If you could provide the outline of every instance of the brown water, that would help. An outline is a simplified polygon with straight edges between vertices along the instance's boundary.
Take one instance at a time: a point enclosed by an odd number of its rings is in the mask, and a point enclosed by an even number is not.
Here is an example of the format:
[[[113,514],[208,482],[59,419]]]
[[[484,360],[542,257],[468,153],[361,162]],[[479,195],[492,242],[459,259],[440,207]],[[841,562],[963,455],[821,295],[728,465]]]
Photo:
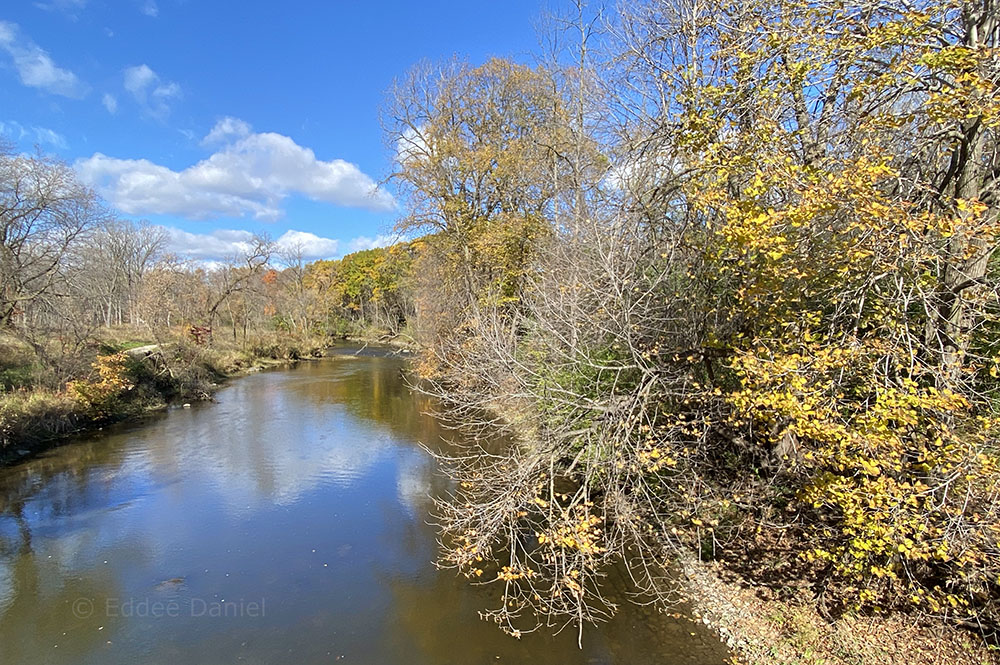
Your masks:
[[[443,447],[441,428],[426,412],[429,405],[404,387],[399,358],[338,357],[240,379],[219,393],[217,403],[176,410],[63,446],[39,458],[0,471],[0,664],[167,664],[171,665],[361,663],[376,665],[527,663],[716,664],[727,655],[719,643],[691,621],[672,619],[630,606],[609,623],[585,632],[581,651],[571,629],[557,636],[535,633],[516,641],[478,618],[477,611],[492,602],[491,592],[432,566],[436,545],[429,497],[446,484],[418,442]]]

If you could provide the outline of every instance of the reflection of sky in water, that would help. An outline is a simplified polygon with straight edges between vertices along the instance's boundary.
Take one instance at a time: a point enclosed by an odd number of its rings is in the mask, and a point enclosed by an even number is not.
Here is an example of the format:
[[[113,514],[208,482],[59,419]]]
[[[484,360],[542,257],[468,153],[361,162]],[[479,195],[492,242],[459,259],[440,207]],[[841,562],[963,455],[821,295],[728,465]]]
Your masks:
[[[333,410],[333,418],[324,418],[322,426],[316,426],[307,418],[301,418],[290,408],[288,413],[251,428],[240,426],[249,416],[247,403],[227,410],[227,421],[221,426],[203,428],[201,439],[215,442],[207,453],[200,452],[201,445],[188,442],[185,454],[178,460],[182,473],[201,473],[214,488],[229,509],[242,512],[264,503],[291,505],[317,486],[328,484],[345,486],[357,481],[392,442],[392,438],[374,427],[357,426],[342,409]],[[295,436],[289,436],[290,422],[296,422]],[[269,409],[263,413],[274,413]]]
[[[624,633],[595,633],[583,655],[574,648],[572,635],[516,643],[476,618],[489,598],[431,565],[436,546],[428,497],[445,483],[433,462],[415,443],[436,441],[443,432],[425,412],[428,405],[405,390],[396,360],[369,359],[307,363],[291,371],[261,373],[235,382],[219,394],[217,404],[197,405],[60,448],[49,455],[0,473],[0,662],[105,663],[331,662],[327,652],[351,662],[441,665],[455,661],[457,652],[494,662],[494,654],[506,654],[506,662],[663,662]],[[267,618],[221,622],[74,616],[70,609],[79,596],[98,603],[117,598],[193,600],[267,599]],[[161,585],[175,577],[181,584]]]
[[[426,480],[427,468],[427,460],[414,460],[409,464],[400,465],[397,478],[397,495],[400,506],[406,509],[412,518],[426,517],[427,507],[430,500],[430,488]]]
[[[14,582],[12,573],[10,569],[10,562],[0,557],[0,616],[2,616],[13,601],[14,589],[13,584]]]

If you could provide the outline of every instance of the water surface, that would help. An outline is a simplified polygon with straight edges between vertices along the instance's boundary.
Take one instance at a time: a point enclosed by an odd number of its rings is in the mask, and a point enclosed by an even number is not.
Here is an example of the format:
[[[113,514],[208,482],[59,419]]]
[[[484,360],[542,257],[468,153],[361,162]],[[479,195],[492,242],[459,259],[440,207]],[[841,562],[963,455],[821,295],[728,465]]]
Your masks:
[[[38,458],[0,471],[0,665],[89,664],[354,663],[416,665],[499,663],[718,664],[727,656],[717,641],[691,621],[671,619],[631,606],[606,625],[586,631],[581,651],[571,630],[557,636],[534,633],[516,641],[478,618],[477,611],[492,602],[491,593],[431,564],[437,551],[429,498],[446,483],[418,442],[440,447],[445,433],[427,412],[430,404],[405,388],[399,358],[342,356],[239,379],[218,394],[216,403],[178,409],[73,442]]]

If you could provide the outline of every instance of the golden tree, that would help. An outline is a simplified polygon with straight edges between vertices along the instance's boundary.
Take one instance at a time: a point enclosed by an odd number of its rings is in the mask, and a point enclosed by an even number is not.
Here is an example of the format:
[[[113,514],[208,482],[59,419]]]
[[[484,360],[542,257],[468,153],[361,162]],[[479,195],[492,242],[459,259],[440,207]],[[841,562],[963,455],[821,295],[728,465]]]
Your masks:
[[[520,443],[452,461],[461,488],[445,509],[449,561],[504,587],[503,606],[490,615],[514,633],[524,611],[581,622],[603,616],[602,578],[610,566],[623,561],[641,588],[665,597],[664,567],[679,547],[738,558],[747,544],[772,548],[781,566],[798,568],[819,594],[844,606],[912,606],[959,621],[995,625],[1000,568],[996,405],[997,273],[989,267],[997,245],[998,14],[991,2],[692,2],[677,0],[632,4],[618,23],[618,52],[608,67],[609,83],[620,91],[617,107],[606,114],[620,133],[617,164],[603,183],[607,204],[591,211],[576,243],[559,237],[541,250],[514,336],[481,329],[480,373],[498,378],[444,391],[467,410],[506,404],[504,421],[517,420]]]

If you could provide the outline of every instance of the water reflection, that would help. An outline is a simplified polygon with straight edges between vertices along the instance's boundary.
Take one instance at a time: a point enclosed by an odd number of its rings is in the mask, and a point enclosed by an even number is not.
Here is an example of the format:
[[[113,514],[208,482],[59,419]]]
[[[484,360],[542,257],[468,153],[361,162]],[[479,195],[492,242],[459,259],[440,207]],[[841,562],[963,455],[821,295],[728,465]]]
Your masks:
[[[0,472],[0,663],[306,663],[345,662],[418,664],[500,662],[719,663],[725,655],[711,637],[690,634],[689,625],[649,617],[631,609],[603,629],[588,633],[583,653],[576,649],[574,637],[534,635],[517,642],[477,619],[477,611],[490,601],[488,589],[472,589],[449,572],[434,569],[435,533],[428,523],[432,495],[445,489],[445,481],[416,442],[439,443],[446,432],[427,414],[430,404],[406,390],[398,358],[346,356],[240,379],[219,394],[218,403],[177,410],[70,444],[46,455]],[[208,616],[197,612],[210,606],[240,607],[261,602],[264,616]],[[156,604],[177,609],[171,616],[137,612]]]

